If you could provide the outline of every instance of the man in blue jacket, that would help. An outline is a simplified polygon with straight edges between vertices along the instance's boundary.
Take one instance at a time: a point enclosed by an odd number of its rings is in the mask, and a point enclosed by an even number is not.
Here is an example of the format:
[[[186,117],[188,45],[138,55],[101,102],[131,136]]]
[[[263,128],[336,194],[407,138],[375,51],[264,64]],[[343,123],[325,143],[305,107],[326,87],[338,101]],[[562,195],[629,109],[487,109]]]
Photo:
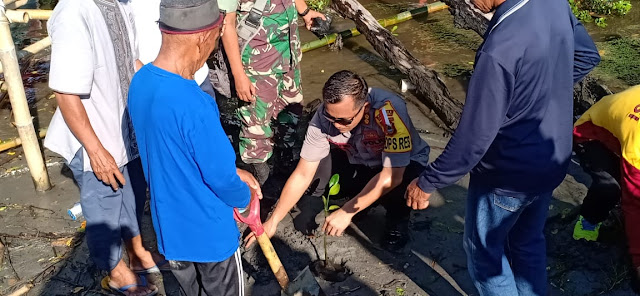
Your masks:
[[[211,295],[232,296],[243,295],[244,290],[239,250],[239,232],[233,217],[233,208],[242,208],[247,206],[252,195],[260,196],[259,185],[250,173],[235,168],[235,152],[221,126],[218,109],[214,99],[204,92],[194,80],[194,74],[204,63],[216,45],[223,26],[224,13],[219,11],[216,0],[161,0],[159,26],[162,33],[162,46],[156,59],[139,70],[133,78],[129,94],[129,110],[137,138],[145,176],[150,186],[152,216],[158,242],[158,249],[171,262],[172,270],[180,285],[182,295]]]
[[[547,0],[471,0],[476,7],[486,13],[494,11],[482,44],[477,51],[474,72],[470,82],[465,105],[459,125],[441,156],[428,166],[421,176],[410,185],[407,191],[407,204],[415,209],[427,208],[430,194],[457,181],[471,171],[465,219],[464,246],[468,259],[468,269],[480,295],[546,295],[546,253],[543,229],[552,192],[563,180],[570,159],[572,143],[572,96],[573,84],[581,79],[600,62],[596,47],[584,28],[576,19],[565,1]]]

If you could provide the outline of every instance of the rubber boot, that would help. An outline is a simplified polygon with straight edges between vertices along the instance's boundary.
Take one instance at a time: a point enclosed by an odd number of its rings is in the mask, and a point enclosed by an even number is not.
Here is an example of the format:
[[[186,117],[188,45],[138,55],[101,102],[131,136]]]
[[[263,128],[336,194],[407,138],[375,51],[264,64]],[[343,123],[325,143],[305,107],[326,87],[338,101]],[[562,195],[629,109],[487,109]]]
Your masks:
[[[262,186],[263,186],[269,177],[270,173],[270,169],[269,165],[265,162],[263,163],[256,163],[250,164],[251,172],[257,180],[262,188]]]

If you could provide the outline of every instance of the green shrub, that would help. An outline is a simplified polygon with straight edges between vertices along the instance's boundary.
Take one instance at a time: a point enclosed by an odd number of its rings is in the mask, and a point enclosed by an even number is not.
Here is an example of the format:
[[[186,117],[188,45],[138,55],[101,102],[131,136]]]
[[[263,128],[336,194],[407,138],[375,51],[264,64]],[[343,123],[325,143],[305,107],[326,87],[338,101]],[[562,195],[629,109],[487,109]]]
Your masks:
[[[581,22],[590,22],[595,21],[595,24],[600,27],[606,27],[606,15],[615,15],[619,16],[626,15],[632,7],[630,0],[568,0],[573,13]]]
[[[321,12],[325,10],[325,8],[327,8],[330,2],[330,0],[305,0],[310,9]]]

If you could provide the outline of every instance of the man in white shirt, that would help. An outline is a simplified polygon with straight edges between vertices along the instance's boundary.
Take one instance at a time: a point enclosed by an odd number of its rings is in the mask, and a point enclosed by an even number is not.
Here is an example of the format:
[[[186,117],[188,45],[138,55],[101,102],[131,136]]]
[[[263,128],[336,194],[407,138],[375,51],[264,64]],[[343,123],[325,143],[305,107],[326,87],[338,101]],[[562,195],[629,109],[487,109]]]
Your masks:
[[[54,92],[59,107],[53,117],[44,143],[46,147],[64,157],[80,189],[81,206],[87,222],[87,242],[92,259],[98,268],[109,272],[109,276],[103,280],[102,287],[122,295],[156,295],[157,288],[147,283],[144,277],[137,277],[133,271],[146,271],[156,266],[150,253],[143,248],[138,221],[141,216],[146,196],[146,187],[131,124],[126,110],[128,85],[135,71],[140,67],[129,0],[64,0],[57,5],[48,23],[48,30],[52,40],[52,48],[49,85]],[[131,270],[122,259],[123,240],[129,256]]]

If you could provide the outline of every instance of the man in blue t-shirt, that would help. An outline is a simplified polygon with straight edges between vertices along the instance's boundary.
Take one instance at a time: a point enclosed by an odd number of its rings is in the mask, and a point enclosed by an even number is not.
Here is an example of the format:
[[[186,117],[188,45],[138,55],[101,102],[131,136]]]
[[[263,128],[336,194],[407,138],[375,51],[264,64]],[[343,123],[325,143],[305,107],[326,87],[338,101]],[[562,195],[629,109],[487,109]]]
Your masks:
[[[216,0],[161,0],[159,26],[162,32],[162,45],[156,60],[144,66],[133,78],[129,94],[129,110],[136,134],[145,176],[150,186],[152,215],[160,252],[170,261],[173,273],[181,285],[181,295],[243,295],[243,280],[240,276],[242,269],[238,250],[240,234],[233,218],[233,208],[247,207],[251,196],[261,196],[259,185],[252,175],[235,167],[235,153],[219,122],[219,111],[213,98],[204,92],[194,80],[194,73],[201,67],[216,45],[223,25],[224,13],[219,12]]]

